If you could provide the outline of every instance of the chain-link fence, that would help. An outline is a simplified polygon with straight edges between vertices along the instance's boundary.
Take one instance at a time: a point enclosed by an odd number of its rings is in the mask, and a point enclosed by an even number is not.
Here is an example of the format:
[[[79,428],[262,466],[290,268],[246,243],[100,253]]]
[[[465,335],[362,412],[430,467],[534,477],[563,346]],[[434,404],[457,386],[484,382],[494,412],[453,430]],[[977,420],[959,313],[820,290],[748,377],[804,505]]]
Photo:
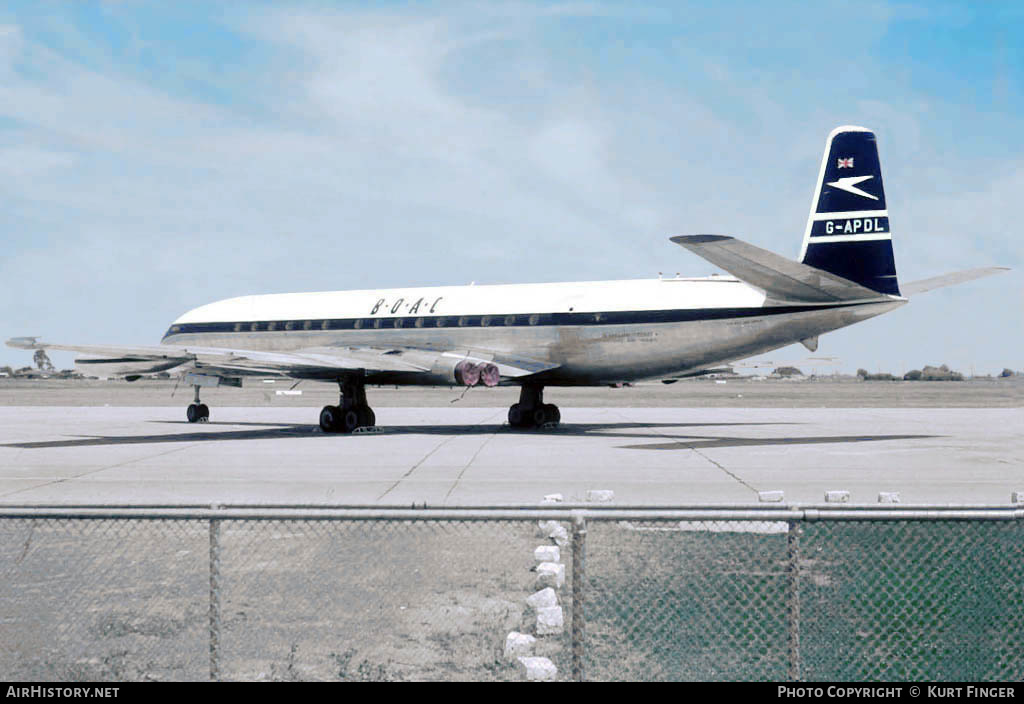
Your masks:
[[[0,508],[0,671],[10,680],[515,680],[523,675],[502,650],[508,632],[534,633],[536,617],[526,600],[537,588],[535,551],[558,524],[566,582],[557,592],[565,623],[560,633],[538,637],[534,651],[555,663],[559,679],[622,680],[907,680],[1014,681],[1024,678],[1024,515],[1020,508],[833,508],[639,509],[558,507],[517,509],[251,508]]]

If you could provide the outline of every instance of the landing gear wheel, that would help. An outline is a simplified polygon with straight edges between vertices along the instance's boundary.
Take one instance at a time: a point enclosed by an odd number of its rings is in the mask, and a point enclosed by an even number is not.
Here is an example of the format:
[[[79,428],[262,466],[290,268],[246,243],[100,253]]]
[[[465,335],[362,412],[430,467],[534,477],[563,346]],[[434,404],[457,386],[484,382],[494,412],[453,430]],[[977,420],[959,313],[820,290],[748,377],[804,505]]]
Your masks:
[[[351,409],[344,412],[340,420],[339,431],[346,433],[352,433],[360,424],[360,414],[355,409]]]
[[[209,419],[210,412],[207,405],[202,403],[198,405],[198,422],[207,422]]]
[[[351,433],[360,428],[374,427],[376,423],[375,414],[367,402],[364,381],[359,376],[347,376],[337,379],[339,387],[339,404],[335,406],[326,406],[321,412],[320,424],[324,432],[341,433]]]
[[[544,406],[537,406],[532,412],[530,418],[534,427],[540,427],[547,421],[547,414]]]
[[[516,403],[509,408],[508,417],[508,422],[511,427],[523,427],[525,418],[520,404]]]
[[[546,423],[552,423],[556,425],[560,422],[560,411],[556,405],[552,404],[544,404],[542,407],[544,411]]]
[[[190,404],[187,409],[186,414],[187,419],[189,423],[195,423],[199,421],[199,404]]]
[[[332,433],[337,432],[339,423],[340,410],[335,406],[328,405],[321,410],[319,423],[323,432],[328,433]]]

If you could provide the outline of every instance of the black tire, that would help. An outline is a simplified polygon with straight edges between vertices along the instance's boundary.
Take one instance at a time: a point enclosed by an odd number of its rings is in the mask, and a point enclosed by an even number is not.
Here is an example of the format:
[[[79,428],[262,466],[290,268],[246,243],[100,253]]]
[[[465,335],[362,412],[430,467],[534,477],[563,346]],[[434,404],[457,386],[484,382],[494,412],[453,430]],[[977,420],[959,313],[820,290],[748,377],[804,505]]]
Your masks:
[[[373,427],[375,424],[375,412],[368,406],[364,406],[358,409],[359,423],[359,427]]]
[[[533,411],[530,417],[533,426],[538,427],[543,425],[547,419],[547,415],[544,406],[538,406]]]
[[[508,413],[508,421],[510,426],[518,428],[524,425],[524,417],[520,404],[516,403],[511,406]]]
[[[330,433],[337,432],[338,420],[338,408],[334,406],[325,406],[321,411],[319,420],[322,431],[326,433]]]
[[[196,404],[190,404],[186,411],[186,416],[189,423],[195,423],[199,421],[199,406]]]
[[[209,409],[207,405],[202,403],[198,405],[198,422],[207,422],[209,419],[210,413]]]
[[[545,404],[543,407],[545,414],[546,422],[557,424],[560,422],[560,410],[555,404]]]
[[[354,408],[347,411],[344,411],[340,418],[339,429],[341,432],[350,433],[360,426],[360,415]]]

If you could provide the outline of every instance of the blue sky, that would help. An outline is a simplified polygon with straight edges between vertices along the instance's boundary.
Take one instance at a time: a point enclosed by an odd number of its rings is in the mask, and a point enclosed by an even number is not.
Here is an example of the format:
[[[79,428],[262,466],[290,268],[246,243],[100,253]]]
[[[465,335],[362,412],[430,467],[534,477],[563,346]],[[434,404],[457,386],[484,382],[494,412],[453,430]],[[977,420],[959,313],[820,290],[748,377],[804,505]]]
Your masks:
[[[822,337],[819,354],[839,356],[843,368],[900,371],[930,363],[983,373],[1024,367],[1024,252],[1014,207],[1023,190],[1024,3],[537,3],[125,3],[6,3],[0,11],[0,337],[35,335],[62,342],[152,344],[182,312],[212,300],[250,293],[446,284],[644,278],[660,272],[704,275],[712,267],[668,242],[669,235],[711,232],[737,236],[790,257],[797,256],[825,137],[836,124],[866,124],[878,133],[899,274],[904,282],[957,269],[997,264],[1015,268],[1009,274],[925,295],[887,316]],[[28,365],[30,354],[3,347],[0,364]],[[772,357],[800,360],[807,352],[794,347]],[[57,366],[70,366],[71,355],[53,354]]]

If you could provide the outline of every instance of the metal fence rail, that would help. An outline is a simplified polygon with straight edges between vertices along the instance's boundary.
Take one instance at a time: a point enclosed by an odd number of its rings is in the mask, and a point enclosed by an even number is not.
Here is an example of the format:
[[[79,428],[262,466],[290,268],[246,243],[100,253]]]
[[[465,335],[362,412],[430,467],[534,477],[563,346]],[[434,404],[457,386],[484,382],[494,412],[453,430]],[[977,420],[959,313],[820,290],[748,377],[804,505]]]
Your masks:
[[[520,672],[501,654],[505,634],[533,628],[525,599],[535,590],[533,549],[549,540],[538,537],[538,522],[559,521],[567,530],[562,552],[567,584],[559,593],[567,628],[559,635],[540,637],[537,650],[557,664],[560,679],[617,680],[1021,680],[1024,676],[1024,511],[1021,507],[850,506],[672,508],[568,506],[537,507],[409,508],[304,506],[226,507],[0,506],[0,669],[10,680],[287,679],[520,679]]]

